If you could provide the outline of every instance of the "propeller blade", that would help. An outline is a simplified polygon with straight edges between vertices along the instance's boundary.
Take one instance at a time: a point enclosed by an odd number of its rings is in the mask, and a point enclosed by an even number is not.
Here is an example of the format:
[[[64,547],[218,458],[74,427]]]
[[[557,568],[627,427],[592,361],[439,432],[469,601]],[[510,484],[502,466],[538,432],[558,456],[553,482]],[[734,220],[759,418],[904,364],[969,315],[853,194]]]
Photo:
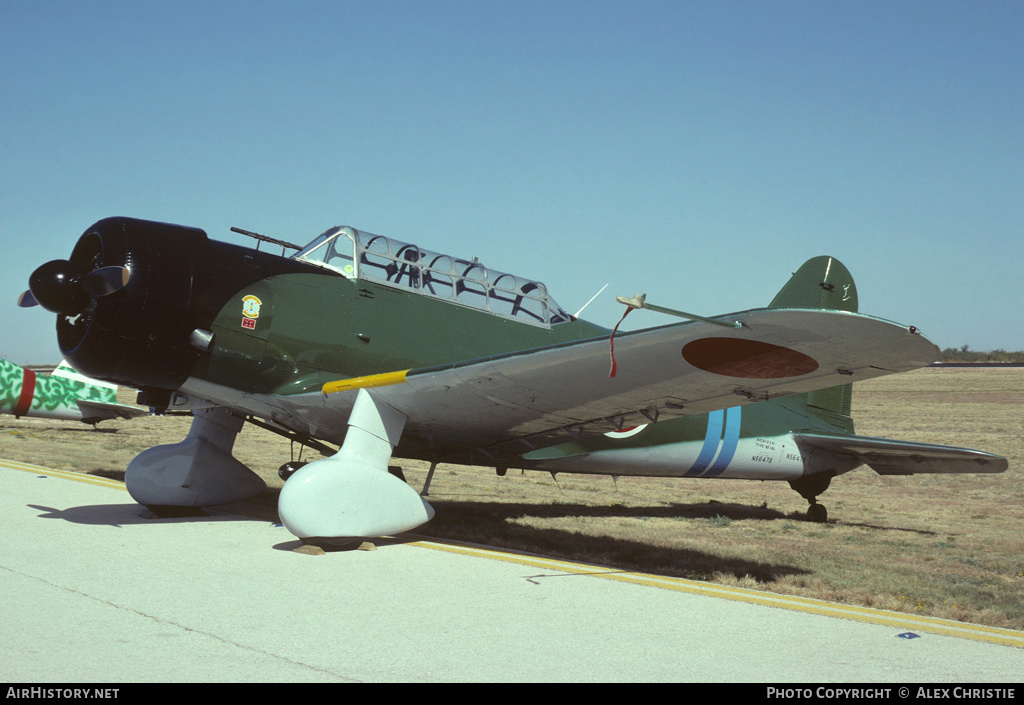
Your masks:
[[[29,279],[30,291],[27,298],[24,294],[21,301],[37,303],[52,312],[72,316],[82,312],[88,304],[90,297],[106,296],[122,289],[127,285],[130,277],[130,269],[122,266],[109,266],[91,270],[87,263],[62,260],[55,260],[40,266]]]
[[[42,265],[34,271],[30,278],[29,283],[32,296],[40,305],[52,312],[67,315],[74,315],[83,311],[90,299],[77,283],[78,278],[89,273],[88,264],[63,260],[55,260]]]
[[[97,269],[79,277],[77,282],[83,291],[94,296],[105,296],[120,290],[126,286],[130,277],[130,271],[127,267],[115,266],[110,266]]]

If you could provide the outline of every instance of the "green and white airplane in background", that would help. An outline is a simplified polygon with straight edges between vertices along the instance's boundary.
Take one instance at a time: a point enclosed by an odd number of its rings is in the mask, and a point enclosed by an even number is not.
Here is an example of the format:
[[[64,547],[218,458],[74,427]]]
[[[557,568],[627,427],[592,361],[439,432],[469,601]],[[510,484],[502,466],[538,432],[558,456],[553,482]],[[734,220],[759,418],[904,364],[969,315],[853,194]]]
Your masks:
[[[322,451],[327,456],[304,465],[286,480],[277,506],[284,525],[303,541],[346,542],[407,531],[431,519],[434,510],[417,491],[387,471],[391,457],[460,464],[576,473],[786,481],[809,502],[811,520],[827,519],[817,499],[834,477],[864,464],[883,474],[1003,472],[1007,459],[986,452],[855,435],[850,414],[851,383],[929,365],[940,351],[915,328],[857,313],[857,292],[848,270],[831,256],[811,259],[799,269],[767,307],[707,318],[648,305],[642,296],[622,300],[628,307],[676,314],[691,320],[628,332],[611,331],[564,312],[539,282],[349,227],[333,227],[303,247],[240,231],[296,252],[289,257],[209,239],[201,229],[126,218],[108,218],[86,229],[68,259],[46,263],[33,272],[23,306],[37,302],[56,314],[60,350],[83,374],[140,389],[140,402],[160,410],[192,410],[194,419],[186,440],[142,452],[126,469],[126,485],[137,502],[156,509],[211,506],[247,499],[264,490],[264,482],[230,453],[245,420]]]
[[[114,418],[129,419],[148,414],[148,410],[116,403],[117,386],[100,380],[90,379],[79,374],[64,361],[50,374],[40,374],[0,358],[0,414],[11,414],[17,417],[34,417],[64,420],[75,420],[91,424]]]

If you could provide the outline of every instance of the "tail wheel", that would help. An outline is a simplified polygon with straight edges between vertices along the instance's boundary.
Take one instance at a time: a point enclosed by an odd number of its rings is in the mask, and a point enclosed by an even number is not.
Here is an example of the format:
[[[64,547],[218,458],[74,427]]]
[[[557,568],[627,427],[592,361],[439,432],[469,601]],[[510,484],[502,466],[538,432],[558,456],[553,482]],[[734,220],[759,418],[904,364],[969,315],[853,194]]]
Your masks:
[[[279,477],[283,480],[286,481],[298,470],[307,464],[307,462],[301,461],[291,461],[284,464],[278,470]]]

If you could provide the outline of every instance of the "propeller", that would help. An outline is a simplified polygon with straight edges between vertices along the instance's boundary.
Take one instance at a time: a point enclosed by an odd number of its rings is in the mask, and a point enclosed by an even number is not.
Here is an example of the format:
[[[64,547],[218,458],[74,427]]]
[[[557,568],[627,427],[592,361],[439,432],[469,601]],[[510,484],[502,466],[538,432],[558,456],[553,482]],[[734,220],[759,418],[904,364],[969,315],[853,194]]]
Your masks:
[[[94,296],[105,296],[120,290],[126,286],[130,277],[130,271],[127,267],[117,266],[108,266],[93,270],[79,279],[79,284],[84,292]]]
[[[18,305],[24,307],[40,305],[52,312],[72,316],[83,312],[92,296],[105,296],[120,290],[126,286],[130,277],[130,271],[127,267],[111,266],[90,270],[87,263],[64,260],[55,260],[41,265],[30,277],[29,290],[20,295]]]

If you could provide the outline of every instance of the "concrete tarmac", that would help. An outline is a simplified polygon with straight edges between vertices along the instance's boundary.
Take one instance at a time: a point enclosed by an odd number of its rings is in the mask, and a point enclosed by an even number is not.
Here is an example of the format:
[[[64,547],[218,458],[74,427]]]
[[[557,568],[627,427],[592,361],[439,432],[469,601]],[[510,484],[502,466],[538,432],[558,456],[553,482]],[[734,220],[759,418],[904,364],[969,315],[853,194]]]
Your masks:
[[[0,530],[1,680],[20,683],[262,682],[493,682],[642,681],[851,684],[995,683],[1016,684],[1024,671],[1024,633],[635,573],[461,545],[406,538],[378,541],[376,551],[350,551],[313,555],[294,552],[301,544],[272,518],[241,507],[183,519],[154,518],[131,500],[120,482],[0,460],[4,520]]]

